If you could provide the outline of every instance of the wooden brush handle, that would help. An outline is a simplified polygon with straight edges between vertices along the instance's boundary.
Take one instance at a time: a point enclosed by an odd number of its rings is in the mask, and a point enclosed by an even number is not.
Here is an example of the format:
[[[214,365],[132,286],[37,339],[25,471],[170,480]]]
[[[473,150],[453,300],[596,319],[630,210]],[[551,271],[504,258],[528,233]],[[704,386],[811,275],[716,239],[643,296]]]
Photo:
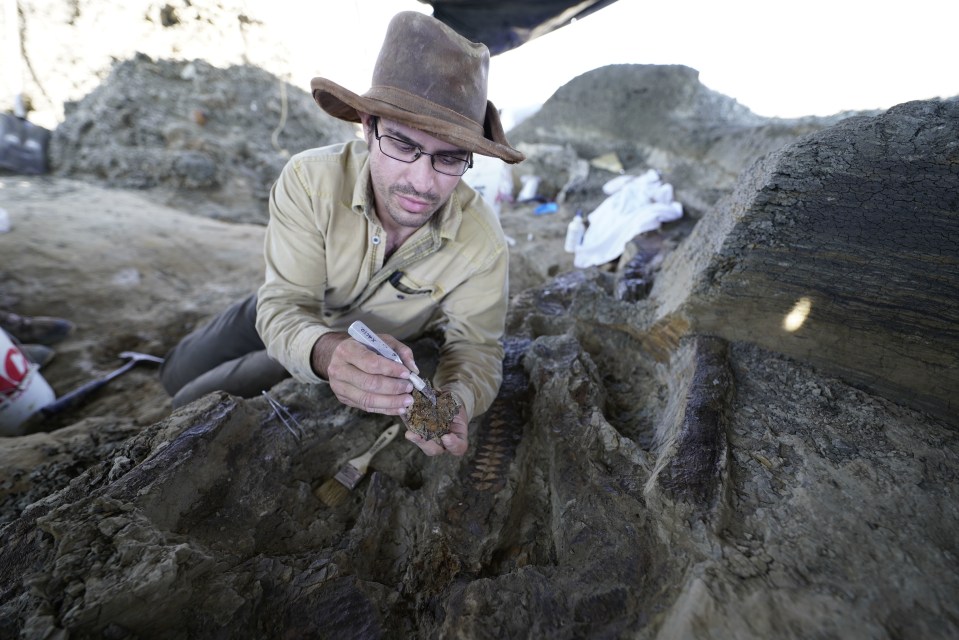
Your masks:
[[[367,452],[349,461],[349,464],[360,471],[365,473],[366,470],[372,457],[393,440],[399,432],[400,428],[400,423],[395,423],[382,433]]]

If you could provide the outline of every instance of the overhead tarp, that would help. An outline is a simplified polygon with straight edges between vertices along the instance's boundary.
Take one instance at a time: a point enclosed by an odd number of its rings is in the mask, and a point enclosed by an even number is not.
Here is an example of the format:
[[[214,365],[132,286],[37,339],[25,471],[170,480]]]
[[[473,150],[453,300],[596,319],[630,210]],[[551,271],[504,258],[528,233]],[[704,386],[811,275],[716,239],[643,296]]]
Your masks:
[[[613,3],[615,0],[420,0],[433,7],[433,16],[446,24],[471,41],[485,43],[492,56],[517,47],[528,41],[557,29]]]

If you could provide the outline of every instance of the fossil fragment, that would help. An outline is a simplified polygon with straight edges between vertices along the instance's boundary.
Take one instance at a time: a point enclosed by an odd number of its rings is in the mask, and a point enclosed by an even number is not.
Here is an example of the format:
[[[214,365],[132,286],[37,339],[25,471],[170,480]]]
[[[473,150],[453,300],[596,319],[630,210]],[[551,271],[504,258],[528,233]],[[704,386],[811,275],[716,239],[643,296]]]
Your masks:
[[[414,402],[403,420],[408,428],[428,441],[449,433],[451,423],[458,410],[459,405],[455,397],[449,391],[440,391],[436,392],[437,400],[435,407],[420,391],[413,390]]]

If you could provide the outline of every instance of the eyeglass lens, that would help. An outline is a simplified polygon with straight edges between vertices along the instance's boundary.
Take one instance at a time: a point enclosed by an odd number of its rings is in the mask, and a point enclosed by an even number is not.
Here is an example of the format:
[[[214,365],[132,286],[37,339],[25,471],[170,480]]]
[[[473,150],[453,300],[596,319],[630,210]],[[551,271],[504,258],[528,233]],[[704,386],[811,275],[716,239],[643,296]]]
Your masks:
[[[388,135],[378,133],[378,122],[374,122],[374,132],[379,144],[380,150],[389,157],[407,163],[415,162],[422,155],[429,156],[433,169],[443,174],[457,176],[463,175],[470,165],[469,159],[442,153],[430,154],[413,144]]]

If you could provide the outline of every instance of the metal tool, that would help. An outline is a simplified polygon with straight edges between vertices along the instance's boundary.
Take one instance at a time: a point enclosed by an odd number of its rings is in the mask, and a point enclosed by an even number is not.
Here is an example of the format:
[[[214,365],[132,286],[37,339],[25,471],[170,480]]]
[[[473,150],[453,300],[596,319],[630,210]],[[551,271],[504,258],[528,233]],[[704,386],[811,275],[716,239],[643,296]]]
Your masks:
[[[355,321],[348,328],[349,335],[366,347],[384,357],[405,365],[399,355],[361,321]],[[415,388],[425,396],[435,406],[437,402],[435,393],[427,382],[410,370],[410,380]]]
[[[119,358],[130,359],[127,363],[103,377],[86,383],[40,409],[40,414],[47,417],[57,414],[80,403],[95,391],[106,385],[110,381],[128,371],[140,362],[147,362],[162,364],[164,359],[156,356],[130,351],[124,351],[119,354]]]
[[[262,394],[267,400],[276,415],[287,429],[294,437],[298,442],[301,441],[305,433],[302,427],[296,419],[288,410],[285,406],[277,401],[264,389]]]

